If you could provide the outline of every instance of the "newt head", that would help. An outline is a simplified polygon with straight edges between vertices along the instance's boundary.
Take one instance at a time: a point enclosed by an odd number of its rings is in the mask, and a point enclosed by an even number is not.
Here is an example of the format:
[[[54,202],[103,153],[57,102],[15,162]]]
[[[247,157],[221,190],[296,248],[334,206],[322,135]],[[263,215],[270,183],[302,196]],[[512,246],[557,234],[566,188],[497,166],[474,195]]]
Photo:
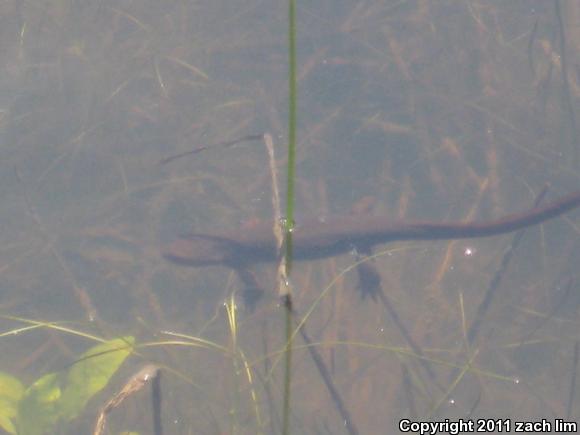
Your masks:
[[[231,265],[239,262],[237,246],[236,242],[227,238],[217,236],[193,234],[181,237],[162,248],[162,256],[166,259],[174,263],[188,266],[199,267],[213,265]]]

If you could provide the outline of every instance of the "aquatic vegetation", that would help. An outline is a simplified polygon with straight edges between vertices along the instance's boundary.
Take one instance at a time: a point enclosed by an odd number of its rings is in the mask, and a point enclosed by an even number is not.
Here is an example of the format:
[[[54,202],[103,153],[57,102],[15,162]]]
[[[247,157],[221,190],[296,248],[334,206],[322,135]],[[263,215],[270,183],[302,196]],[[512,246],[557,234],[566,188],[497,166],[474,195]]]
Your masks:
[[[45,374],[27,387],[18,379],[5,373],[0,373],[0,427],[10,434],[25,435],[41,435],[47,433],[54,433],[54,427],[61,422],[68,422],[79,416],[92,398],[106,386],[122,364],[133,351],[134,337],[123,337],[106,341],[94,346],[82,354],[67,370]]]

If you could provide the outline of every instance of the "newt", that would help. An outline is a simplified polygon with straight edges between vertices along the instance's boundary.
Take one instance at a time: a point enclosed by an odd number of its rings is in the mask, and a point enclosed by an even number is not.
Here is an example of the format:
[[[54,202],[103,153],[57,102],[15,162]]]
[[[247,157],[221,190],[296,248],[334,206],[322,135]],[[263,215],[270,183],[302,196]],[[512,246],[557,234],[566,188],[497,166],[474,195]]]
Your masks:
[[[342,217],[308,220],[293,229],[293,260],[318,259],[342,254],[354,250],[363,255],[371,254],[373,246],[394,241],[429,240],[444,240],[489,237],[504,234],[535,225],[557,217],[580,206],[580,190],[542,206],[537,206],[527,211],[508,215],[497,220],[457,222],[394,220],[380,216],[354,214]],[[168,260],[176,264],[197,267],[219,265],[233,268],[246,286],[242,293],[247,308],[252,312],[263,292],[248,267],[255,263],[272,262],[277,259],[277,247],[272,222],[262,222],[235,232],[185,235],[162,248],[162,255]],[[412,336],[380,285],[380,276],[370,263],[364,262],[358,265],[359,285],[363,299],[366,295],[380,300],[414,353],[422,357],[423,352]],[[418,358],[431,379],[437,379],[426,358]]]
[[[293,260],[307,260],[331,257],[356,249],[360,252],[368,251],[377,245],[395,241],[425,240],[447,240],[486,237],[508,233],[550,220],[580,206],[580,191],[576,191],[544,206],[539,206],[528,211],[508,215],[499,219],[487,221],[447,222],[403,220],[393,220],[380,216],[363,216],[357,215],[309,220],[295,227],[293,231]],[[264,222],[253,227],[233,232],[206,234],[189,234],[181,237],[162,248],[162,256],[175,264],[197,267],[216,265],[221,265],[241,270],[255,263],[272,262],[277,258],[276,242],[272,230],[272,223]]]

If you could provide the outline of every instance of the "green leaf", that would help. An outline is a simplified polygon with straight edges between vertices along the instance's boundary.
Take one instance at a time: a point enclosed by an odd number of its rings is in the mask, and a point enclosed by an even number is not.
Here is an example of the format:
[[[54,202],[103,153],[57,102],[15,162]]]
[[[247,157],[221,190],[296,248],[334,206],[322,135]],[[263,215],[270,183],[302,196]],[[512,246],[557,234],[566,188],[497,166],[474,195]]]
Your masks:
[[[22,397],[25,389],[21,382],[16,378],[0,371],[0,428],[11,434],[15,434],[16,430],[14,422],[18,412],[18,403]]]
[[[58,416],[56,412],[58,401],[61,396],[61,392],[58,382],[57,374],[51,373],[40,378],[26,390],[18,406],[17,423],[17,433],[20,435],[41,435],[49,431],[55,423]]]
[[[95,346],[83,354],[68,372],[66,386],[59,404],[59,415],[65,419],[70,421],[79,415],[93,396],[104,388],[123,362],[132,352],[134,341],[134,337],[124,337],[105,342]]]

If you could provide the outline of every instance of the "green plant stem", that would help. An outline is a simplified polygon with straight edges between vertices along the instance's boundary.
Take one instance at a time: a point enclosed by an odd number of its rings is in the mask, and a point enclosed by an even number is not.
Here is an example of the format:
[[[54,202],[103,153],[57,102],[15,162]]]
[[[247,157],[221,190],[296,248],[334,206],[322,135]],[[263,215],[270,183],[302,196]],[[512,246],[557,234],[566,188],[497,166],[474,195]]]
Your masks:
[[[287,275],[290,275],[292,262],[292,229],[294,225],[294,191],[295,169],[295,153],[297,116],[296,112],[297,106],[296,60],[296,45],[295,0],[289,0],[289,33],[288,37],[289,43],[289,102],[288,125],[288,155],[287,178],[286,217],[285,227],[286,233],[286,269]]]
[[[295,167],[296,121],[296,105],[297,95],[296,72],[296,31],[295,0],[289,0],[289,9],[288,13],[289,19],[288,35],[289,53],[289,91],[288,148],[287,187],[287,195],[285,231],[285,247],[286,277],[289,277],[292,266],[292,253],[293,249],[292,236],[292,229],[294,225],[294,189]],[[282,434],[286,435],[290,433],[289,423],[291,388],[292,346],[293,330],[292,295],[289,288],[287,293],[284,297],[284,305],[286,313],[286,342],[284,386],[283,421]]]

